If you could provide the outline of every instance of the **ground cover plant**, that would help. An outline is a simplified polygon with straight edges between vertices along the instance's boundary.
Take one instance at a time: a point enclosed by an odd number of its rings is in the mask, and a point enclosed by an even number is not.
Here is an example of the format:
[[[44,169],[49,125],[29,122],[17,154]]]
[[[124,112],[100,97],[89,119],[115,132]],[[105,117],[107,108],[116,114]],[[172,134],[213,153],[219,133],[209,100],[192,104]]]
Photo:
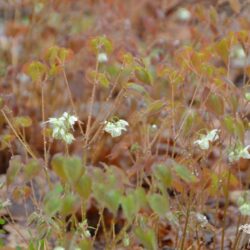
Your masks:
[[[250,67],[250,5],[248,1],[233,0],[205,1],[96,0],[32,0],[14,1],[0,1],[0,179],[0,249],[58,250],[121,249],[175,250],[212,249],[249,249],[250,217],[250,132],[249,113],[250,91],[249,85]]]

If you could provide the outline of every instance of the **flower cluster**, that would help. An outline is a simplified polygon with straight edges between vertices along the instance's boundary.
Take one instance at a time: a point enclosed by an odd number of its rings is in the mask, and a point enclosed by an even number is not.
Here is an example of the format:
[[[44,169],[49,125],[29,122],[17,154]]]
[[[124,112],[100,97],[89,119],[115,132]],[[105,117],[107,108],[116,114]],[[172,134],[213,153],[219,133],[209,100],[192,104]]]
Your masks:
[[[200,213],[196,213],[196,217],[197,221],[200,225],[202,227],[206,227],[206,226],[208,223],[207,217],[204,215]]]
[[[240,146],[236,147],[236,149],[230,152],[228,156],[229,162],[233,162],[237,161],[241,158],[246,159],[250,159],[250,155],[248,150],[250,147],[250,145],[249,145],[245,147]]]
[[[117,121],[105,121],[105,124],[104,131],[110,134],[111,134],[112,137],[117,137],[121,135],[122,133],[122,131],[126,131],[127,130],[126,127],[127,126],[129,125],[127,121],[121,119]]]
[[[250,204],[246,202],[247,203],[243,203],[243,204],[239,206],[239,210],[242,215],[250,215]]]
[[[62,116],[58,118],[49,118],[48,122],[52,128],[53,129],[52,133],[52,137],[56,139],[65,141],[67,144],[71,144],[73,142],[74,138],[73,134],[70,133],[71,130],[73,130],[73,126],[78,119],[76,116],[68,114],[67,112],[64,112]]]
[[[245,225],[241,225],[239,228],[239,231],[243,231],[245,233],[250,234],[250,224],[243,224]]]
[[[218,136],[219,130],[217,129],[213,129],[215,130],[211,130],[207,135],[201,135],[199,140],[194,141],[194,144],[200,145],[198,146],[203,150],[207,150],[209,147],[209,142],[213,142],[217,140],[218,138],[219,140],[219,134]]]
[[[100,63],[104,63],[108,61],[108,57],[106,53],[99,53],[97,57],[98,62]]]

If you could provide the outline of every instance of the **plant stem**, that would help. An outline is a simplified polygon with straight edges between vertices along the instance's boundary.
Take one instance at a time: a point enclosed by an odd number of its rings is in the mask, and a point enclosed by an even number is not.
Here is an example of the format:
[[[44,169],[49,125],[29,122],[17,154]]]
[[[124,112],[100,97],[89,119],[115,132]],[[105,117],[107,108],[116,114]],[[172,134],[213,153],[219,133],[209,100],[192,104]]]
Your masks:
[[[50,189],[52,188],[52,185],[49,177],[48,170],[48,163],[47,150],[47,146],[46,148],[47,143],[46,136],[44,128],[43,129],[43,139],[44,155],[44,159],[45,165],[44,169],[46,178]],[[44,125],[45,119],[45,111],[44,94],[44,82],[42,82],[41,85],[41,104],[42,118],[42,122]]]
[[[99,65],[98,59],[96,62],[96,67],[95,69],[96,73],[95,78],[93,83],[92,94],[91,92],[90,108],[87,120],[87,124],[85,134],[85,141],[84,145],[83,160],[85,166],[87,162],[87,150],[88,144],[90,133],[91,121],[92,117],[93,107],[95,99],[96,90],[97,80],[97,76]]]
[[[74,114],[78,117],[77,112],[77,110],[73,100],[72,94],[70,89],[69,84],[65,70],[64,65],[63,67],[63,74],[64,80],[66,84],[68,95],[69,95],[70,103],[72,107]],[[79,118],[77,121],[77,122],[79,129],[83,137],[84,135],[84,134],[83,130],[81,126],[81,121],[80,123]]]
[[[33,159],[37,160],[37,158],[28,145],[29,144],[27,144],[22,140],[21,136],[19,136],[16,130],[12,124],[8,117],[4,111],[5,110],[1,110],[1,112],[3,115],[6,121],[13,132],[20,142],[24,147],[26,150],[30,155]]]
[[[224,250],[224,245],[225,229],[226,215],[229,202],[229,190],[228,190],[229,188],[231,173],[232,172],[228,171],[227,180],[227,184],[225,192],[225,204],[223,216],[223,226],[222,230],[221,245],[221,250]]]
[[[185,225],[184,227],[182,240],[181,245],[181,250],[184,250],[185,242],[186,235],[187,231],[188,223],[190,212],[190,202],[191,204],[190,199],[189,197],[188,201],[188,205],[186,215]]]

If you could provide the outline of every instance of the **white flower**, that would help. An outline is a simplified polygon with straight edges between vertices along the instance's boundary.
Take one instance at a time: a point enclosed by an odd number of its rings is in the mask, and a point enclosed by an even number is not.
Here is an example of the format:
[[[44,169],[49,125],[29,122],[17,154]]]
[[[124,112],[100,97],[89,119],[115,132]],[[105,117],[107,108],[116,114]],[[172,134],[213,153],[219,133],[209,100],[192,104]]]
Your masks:
[[[55,250],[64,250],[66,249],[60,246],[58,246],[53,249]]]
[[[240,45],[235,45],[237,46],[233,46],[230,53],[230,56],[236,58],[240,59],[244,59],[246,56],[246,54],[244,48]]]
[[[69,124],[67,125],[70,125],[73,130],[73,125],[74,125],[76,121],[77,123],[78,118],[76,116],[72,115],[70,115],[66,112],[64,112],[62,118],[62,120],[63,118],[65,122]]]
[[[52,137],[56,139],[63,140],[68,144],[70,144],[73,142],[74,138],[74,137],[70,132],[70,130],[73,130],[73,126],[78,119],[76,116],[68,114],[67,112],[64,112],[62,116],[58,118],[49,118],[49,120],[45,123],[49,123],[52,128]]]
[[[155,130],[158,128],[156,124],[152,124],[151,128]]]
[[[98,62],[100,63],[104,63],[108,61],[108,58],[106,53],[99,53],[97,57]]]
[[[243,224],[245,225],[241,225],[239,228],[239,231],[243,231],[245,233],[250,234],[250,224]]]
[[[194,141],[194,145],[195,144],[199,145],[202,150],[207,150],[209,147],[209,141],[204,138],[199,140]]]
[[[86,230],[84,231],[84,235],[86,238],[90,238],[91,236],[90,232],[88,231],[90,230]]]
[[[74,136],[70,133],[68,133],[64,135],[63,139],[67,144],[71,144],[73,141],[74,140],[75,140]]]
[[[229,162],[232,162],[237,161],[241,158],[246,159],[250,159],[250,155],[248,150],[250,146],[249,144],[248,146],[247,146],[243,148],[244,147],[239,147],[235,149],[236,150],[230,152],[228,156]]]
[[[213,129],[215,130],[211,130],[207,135],[201,135],[200,139],[199,139],[195,141],[194,140],[194,144],[200,145],[198,146],[203,150],[207,150],[209,147],[209,142],[213,142],[219,139],[219,135],[218,134],[219,130],[217,129]]]
[[[190,11],[185,8],[179,8],[177,11],[177,18],[181,21],[187,21],[191,18],[191,14]]]
[[[4,208],[12,205],[11,201],[8,199],[4,201],[0,201],[0,208]]]
[[[196,218],[198,223],[199,221],[199,224],[202,226],[200,227],[205,227],[208,223],[207,217],[204,215],[200,213],[196,213]]]
[[[239,208],[240,213],[243,215],[250,215],[250,204],[249,203],[246,203],[242,204]]]
[[[112,137],[117,137],[121,135],[122,133],[122,131],[126,131],[127,130],[126,127],[127,126],[129,125],[127,121],[121,119],[115,122],[109,121],[111,122],[105,121],[105,125],[104,130],[105,131],[110,134],[111,134]]]
[[[124,247],[128,247],[130,244],[130,240],[128,235],[126,233],[123,239],[123,243]]]
[[[245,97],[247,101],[250,101],[250,92],[246,92],[248,93],[245,93]]]

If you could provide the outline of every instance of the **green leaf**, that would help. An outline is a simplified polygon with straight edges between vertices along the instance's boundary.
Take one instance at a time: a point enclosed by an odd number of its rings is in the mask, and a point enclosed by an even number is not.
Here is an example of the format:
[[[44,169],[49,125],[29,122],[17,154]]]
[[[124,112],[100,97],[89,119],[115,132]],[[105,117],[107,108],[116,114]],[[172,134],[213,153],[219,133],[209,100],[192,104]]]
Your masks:
[[[150,228],[143,229],[140,227],[136,227],[134,231],[136,236],[147,250],[158,250],[158,247],[157,238],[154,230]]]
[[[66,176],[67,179],[72,186],[74,186],[76,183],[84,173],[85,171],[85,170],[82,163],[81,159],[78,157],[68,157],[64,159],[63,164],[64,172]]]
[[[248,93],[245,93],[245,99],[248,101],[250,101],[250,92],[246,92]]]
[[[93,189],[94,194],[95,198],[99,204],[100,203],[103,206],[107,208],[114,214],[116,214],[118,208],[122,197],[121,193],[117,190],[112,190],[114,189],[109,190],[108,187],[103,184],[99,183],[95,183]]]
[[[66,157],[59,155],[57,155],[53,157],[52,162],[52,167],[56,174],[60,177],[63,182],[68,181],[72,186],[76,185],[77,182],[80,178],[85,172],[85,168],[83,167],[81,159],[78,157]]]
[[[4,219],[0,218],[0,225],[4,225],[6,222]]]
[[[101,87],[102,86],[104,88],[108,88],[110,84],[110,83],[105,74],[103,73],[98,73],[97,78],[98,81]]]
[[[4,150],[5,148],[9,147],[11,142],[14,141],[15,137],[14,135],[10,134],[4,134],[6,135],[2,135],[1,139],[0,142],[1,140],[1,145],[0,150]]]
[[[162,164],[158,164],[154,169],[154,174],[158,180],[160,180],[166,187],[170,187],[172,182],[172,175],[170,167],[166,165]]]
[[[135,69],[135,74],[137,78],[137,79],[146,84],[148,84],[152,85],[152,77],[148,70],[142,67],[138,66]]]
[[[163,196],[164,195],[156,194],[152,194],[152,195],[147,196],[149,204],[152,210],[161,217],[164,217],[169,209],[169,203],[168,198]]]
[[[30,117],[26,116],[17,116],[19,117],[15,117],[13,120],[15,126],[18,127],[30,127],[32,125],[32,121]]]
[[[6,175],[7,179],[6,180],[7,186],[11,185],[15,180],[15,179],[19,173],[23,165],[21,161],[21,157],[19,156],[14,156],[10,159],[9,164],[9,166],[7,172],[7,177]]]
[[[127,66],[129,66],[133,64],[134,62],[134,58],[132,54],[128,53],[124,53],[122,56],[122,60],[124,65]]]
[[[58,57],[63,64],[69,57],[72,53],[73,52],[69,49],[64,48],[60,48],[58,52]]]
[[[61,213],[63,216],[67,216],[67,215],[75,213],[75,212],[77,208],[79,203],[78,204],[78,199],[76,195],[72,194],[67,194],[67,195],[63,197],[62,202],[61,208],[60,209]]]
[[[135,216],[138,211],[137,201],[136,200],[136,196],[132,193],[131,193],[126,196],[122,197],[121,203],[122,205],[123,212],[127,220],[131,223],[133,220]]]
[[[197,177],[191,173],[189,169],[186,167],[182,165],[175,163],[174,165],[174,169],[177,175],[186,182],[189,183],[193,183],[198,181]]]
[[[210,190],[211,194],[214,194],[215,196],[216,192],[218,192],[219,186],[220,185],[219,178],[217,175],[218,174],[212,173],[211,174],[211,183]]]
[[[118,190],[110,190],[106,195],[105,200],[107,208],[114,214],[116,214],[117,211],[121,200],[122,195],[121,194]]]
[[[0,108],[1,110],[4,106],[4,101],[2,97],[0,97]]]
[[[141,94],[146,94],[146,95],[148,94],[145,88],[142,86],[138,84],[134,83],[128,83],[124,86],[127,87],[129,89],[133,90]]]
[[[245,141],[244,140],[245,130],[244,124],[241,119],[237,119],[234,124],[234,132],[237,137],[238,137],[241,142]]]
[[[80,249],[89,250],[93,250],[92,241],[88,239],[83,239],[80,243]]]
[[[237,112],[239,105],[239,100],[238,96],[232,94],[232,95],[229,96],[229,98],[230,104],[232,108],[232,112],[235,113]]]
[[[41,169],[41,167],[40,163],[36,160],[33,159],[29,161],[24,167],[24,176],[27,181],[30,181],[33,177],[37,176]]]
[[[95,52],[97,54],[100,52],[107,52],[105,53],[110,54],[112,52],[113,48],[112,42],[105,36],[100,36],[95,38],[90,41],[90,47],[94,53]]]
[[[53,46],[49,48],[48,48],[45,54],[45,60],[51,65],[57,64],[58,62],[58,58],[59,60],[58,56],[60,48],[57,46]]]
[[[147,199],[145,191],[142,187],[137,187],[135,191],[134,190],[134,194],[136,198],[137,209],[139,210],[141,208],[146,206],[147,204]]]
[[[64,169],[64,163],[65,157],[64,157],[60,155],[55,155],[52,159],[51,163],[53,171],[58,175],[62,182],[65,182],[67,179]]]
[[[183,128],[183,132],[184,136],[188,135],[190,133],[193,126],[196,125],[197,121],[197,114],[196,112],[192,110],[189,110],[187,111],[188,113],[185,112],[183,117],[184,121]]]
[[[208,99],[207,104],[206,104],[209,110],[210,111],[216,114],[217,115],[223,115],[224,113],[224,103],[223,99],[219,96],[215,94],[211,94]]]
[[[45,203],[44,209],[47,214],[51,216],[52,216],[58,212],[61,208],[62,204],[62,202],[61,198],[57,197],[54,197],[48,200]]]
[[[223,122],[223,123],[225,127],[228,131],[229,133],[233,134],[234,132],[234,122],[235,122],[233,117],[229,115],[228,115],[224,117]]]
[[[92,189],[92,182],[90,177],[86,175],[83,175],[76,184],[75,186],[76,190],[81,197],[85,199],[88,199],[89,195],[90,196]]]
[[[43,204],[44,204],[44,210],[48,215],[52,216],[60,210],[62,205],[61,193],[63,192],[63,189],[61,185],[56,185],[53,190],[46,194]]]
[[[160,110],[165,104],[164,102],[160,100],[157,100],[152,102],[148,105],[147,110],[146,112],[148,113],[152,113],[160,111]]]
[[[43,77],[46,73],[47,71],[47,67],[43,64],[38,61],[35,61],[29,64],[27,69],[27,73],[31,78],[34,81],[39,81],[37,80],[41,81]]]
[[[225,38],[223,39],[218,42],[217,43],[215,47],[217,52],[221,57],[225,63],[226,65],[228,62],[230,51],[230,44],[227,38]]]

